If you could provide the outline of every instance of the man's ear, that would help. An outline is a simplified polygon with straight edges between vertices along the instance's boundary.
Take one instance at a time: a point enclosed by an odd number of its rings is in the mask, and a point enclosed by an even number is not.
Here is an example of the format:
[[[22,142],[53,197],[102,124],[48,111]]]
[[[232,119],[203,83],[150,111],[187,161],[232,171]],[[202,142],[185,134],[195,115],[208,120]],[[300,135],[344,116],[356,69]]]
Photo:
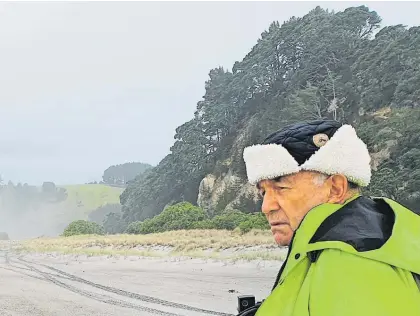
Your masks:
[[[347,178],[344,175],[338,174],[331,176],[328,180],[330,184],[330,191],[328,203],[333,203],[333,204],[337,203],[341,204],[345,202],[348,196],[348,190],[349,186]]]

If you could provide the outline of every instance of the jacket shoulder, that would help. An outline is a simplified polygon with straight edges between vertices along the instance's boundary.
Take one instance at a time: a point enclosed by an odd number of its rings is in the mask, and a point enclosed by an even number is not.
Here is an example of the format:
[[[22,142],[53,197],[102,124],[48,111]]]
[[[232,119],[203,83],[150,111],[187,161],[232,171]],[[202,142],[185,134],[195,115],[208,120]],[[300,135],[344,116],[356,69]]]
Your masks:
[[[317,261],[312,264],[310,273],[311,277],[310,304],[311,315],[343,315],[420,315],[420,293],[410,272],[394,267],[390,265],[336,249],[325,249],[320,255]]]

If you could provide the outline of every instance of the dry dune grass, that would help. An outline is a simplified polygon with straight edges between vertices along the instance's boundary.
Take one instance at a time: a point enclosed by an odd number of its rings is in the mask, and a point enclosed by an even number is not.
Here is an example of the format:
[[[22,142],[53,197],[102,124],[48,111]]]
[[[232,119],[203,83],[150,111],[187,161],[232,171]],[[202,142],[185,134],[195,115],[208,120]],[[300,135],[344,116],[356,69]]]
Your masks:
[[[127,248],[132,248],[138,246],[169,246],[179,251],[184,250],[211,249],[225,249],[237,247],[249,247],[254,246],[275,247],[271,232],[259,231],[252,231],[246,234],[241,235],[240,233],[234,231],[212,230],[181,230],[161,233],[142,235],[130,235],[126,234],[118,235],[107,235],[103,236],[93,235],[84,235],[67,237],[49,238],[38,238],[25,241],[24,245],[31,246],[67,246],[76,248],[83,247],[116,247],[121,246]]]
[[[91,235],[51,238],[40,238],[23,241],[19,246],[20,250],[38,252],[49,252],[72,253],[91,255],[158,256],[188,256],[198,258],[218,258],[251,260],[258,259],[274,260],[283,259],[283,255],[271,250],[278,250],[270,231],[252,231],[246,234],[241,234],[236,231],[208,230],[182,230],[146,235],[111,235],[105,236]]]

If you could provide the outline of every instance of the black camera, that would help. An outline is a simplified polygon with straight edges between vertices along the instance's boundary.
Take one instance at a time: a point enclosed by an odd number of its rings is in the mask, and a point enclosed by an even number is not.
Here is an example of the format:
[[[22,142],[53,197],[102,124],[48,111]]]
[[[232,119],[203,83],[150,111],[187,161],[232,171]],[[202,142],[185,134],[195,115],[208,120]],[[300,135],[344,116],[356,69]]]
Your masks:
[[[247,309],[248,309],[251,307],[255,306],[255,296],[249,295],[246,295],[242,296],[238,296],[238,313],[241,313]]]

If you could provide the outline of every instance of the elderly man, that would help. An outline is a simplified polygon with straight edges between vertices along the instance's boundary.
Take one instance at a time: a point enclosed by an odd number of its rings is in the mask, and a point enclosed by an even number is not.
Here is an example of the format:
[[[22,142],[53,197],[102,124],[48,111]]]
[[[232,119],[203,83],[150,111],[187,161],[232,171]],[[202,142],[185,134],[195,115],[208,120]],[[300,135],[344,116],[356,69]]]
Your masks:
[[[262,210],[269,222],[276,242],[280,245],[289,247],[288,255],[278,275],[273,291],[258,309],[256,316],[352,316],[357,315],[376,316],[420,316],[420,292],[419,288],[420,260],[420,216],[390,199],[365,197],[360,194],[360,188],[368,185],[371,177],[370,158],[367,147],[350,125],[343,125],[335,121],[323,120],[296,124],[285,128],[267,137],[263,143],[244,149],[244,157],[249,181],[257,186],[263,199]]]

